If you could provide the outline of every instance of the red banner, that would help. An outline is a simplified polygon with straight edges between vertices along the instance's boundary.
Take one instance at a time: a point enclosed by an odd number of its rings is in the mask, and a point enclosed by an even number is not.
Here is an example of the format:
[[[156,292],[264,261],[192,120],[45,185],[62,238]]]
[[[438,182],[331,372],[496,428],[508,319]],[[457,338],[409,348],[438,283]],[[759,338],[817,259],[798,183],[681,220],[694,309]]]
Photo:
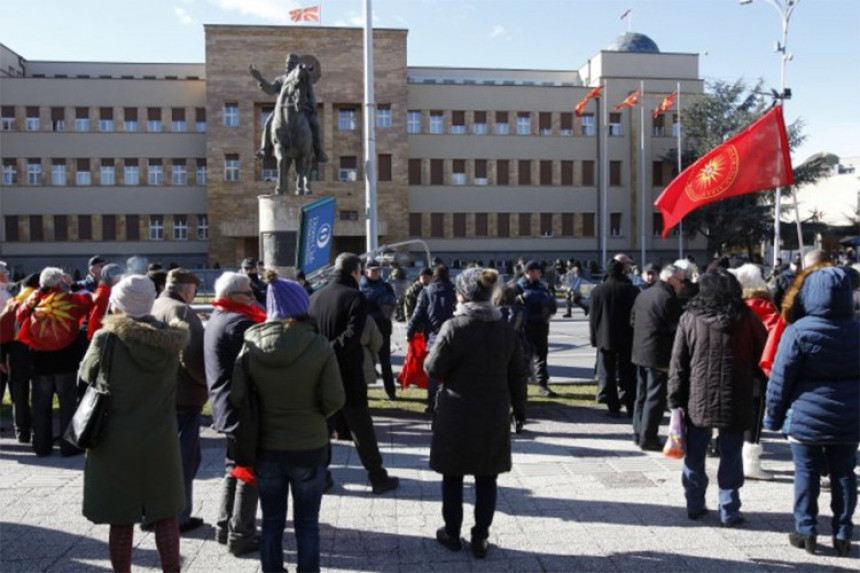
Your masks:
[[[575,107],[575,116],[580,117],[586,104],[592,99],[598,97],[601,93],[603,86],[598,86],[591,90]]]
[[[661,103],[655,109],[652,114],[652,118],[656,119],[658,117],[673,106],[678,93],[676,90],[669,95],[661,101]]]
[[[638,104],[640,95],[641,95],[639,89],[631,94],[621,103],[615,107],[615,111],[619,111],[625,108],[632,107]]]

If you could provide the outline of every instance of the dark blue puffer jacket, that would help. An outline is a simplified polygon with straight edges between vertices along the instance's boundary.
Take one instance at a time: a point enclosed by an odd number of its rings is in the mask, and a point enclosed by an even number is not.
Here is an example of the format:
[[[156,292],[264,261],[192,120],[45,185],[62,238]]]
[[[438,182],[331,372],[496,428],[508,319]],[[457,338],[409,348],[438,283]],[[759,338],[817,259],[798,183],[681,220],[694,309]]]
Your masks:
[[[772,430],[782,429],[783,433],[801,442],[832,443],[857,443],[860,439],[860,323],[853,318],[852,291],[849,275],[842,269],[827,266],[810,274],[803,283],[796,304],[800,304],[800,319],[786,328],[779,345],[767,392],[767,413],[764,426]]]
[[[422,290],[419,295],[417,304],[412,316],[409,320],[407,327],[407,337],[411,338],[416,332],[421,332],[425,325],[428,331],[428,338],[427,342],[428,350],[433,344],[436,337],[445,321],[452,317],[456,307],[456,294],[454,284],[446,279],[433,282]]]

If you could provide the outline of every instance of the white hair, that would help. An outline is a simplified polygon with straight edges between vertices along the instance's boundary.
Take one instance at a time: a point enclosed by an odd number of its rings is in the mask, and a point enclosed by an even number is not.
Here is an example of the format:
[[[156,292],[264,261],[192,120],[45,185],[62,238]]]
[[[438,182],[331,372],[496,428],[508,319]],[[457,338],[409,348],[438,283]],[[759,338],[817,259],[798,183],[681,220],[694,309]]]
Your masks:
[[[238,272],[226,271],[217,278],[214,284],[215,298],[226,298],[232,292],[243,290],[248,290],[250,287],[250,280],[247,275]]]
[[[146,257],[137,255],[129,258],[126,264],[126,275],[138,274],[145,275],[147,270],[148,261]]]
[[[666,282],[675,275],[679,280],[683,280],[685,274],[684,270],[680,268],[675,265],[670,264],[665,266],[661,269],[659,277],[661,281]]]
[[[673,266],[684,273],[684,278],[691,278],[693,270],[693,264],[688,260],[683,258],[676,260],[673,264]]]
[[[46,267],[41,271],[39,281],[40,287],[52,288],[58,286],[62,281],[64,273],[62,269],[55,267]]]
[[[747,263],[735,269],[729,269],[730,273],[734,274],[745,293],[751,291],[767,290],[767,285],[763,277],[759,266],[751,263]]]

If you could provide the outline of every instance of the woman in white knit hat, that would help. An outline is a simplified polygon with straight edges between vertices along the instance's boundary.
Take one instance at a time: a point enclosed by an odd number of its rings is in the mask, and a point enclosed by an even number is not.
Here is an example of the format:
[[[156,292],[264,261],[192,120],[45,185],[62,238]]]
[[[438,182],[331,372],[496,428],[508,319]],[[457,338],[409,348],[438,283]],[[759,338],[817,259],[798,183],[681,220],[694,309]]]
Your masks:
[[[96,448],[88,450],[84,474],[83,515],[93,522],[110,524],[109,547],[111,562],[115,571],[131,571],[134,524],[144,519],[153,524],[163,571],[180,571],[178,514],[183,510],[185,503],[175,410],[175,378],[180,351],[187,343],[189,336],[187,329],[171,326],[152,317],[150,313],[156,294],[153,282],[145,275],[129,275],[113,286],[110,295],[111,315],[105,317],[102,329],[96,332],[80,367],[79,377],[89,384],[108,387],[110,394],[110,402],[101,441]]]

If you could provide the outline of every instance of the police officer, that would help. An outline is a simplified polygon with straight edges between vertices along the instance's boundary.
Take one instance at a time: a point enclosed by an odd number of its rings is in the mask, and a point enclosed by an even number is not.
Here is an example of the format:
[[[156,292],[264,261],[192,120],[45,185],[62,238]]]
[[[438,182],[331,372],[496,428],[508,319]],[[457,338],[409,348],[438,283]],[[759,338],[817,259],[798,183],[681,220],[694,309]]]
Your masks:
[[[530,261],[524,266],[523,275],[516,283],[518,294],[517,300],[523,307],[525,315],[525,331],[532,355],[530,362],[534,359],[536,379],[539,386],[539,395],[547,397],[557,396],[548,386],[548,372],[547,365],[549,322],[557,309],[557,304],[554,297],[546,286],[540,280],[542,271],[540,264],[536,261]]]

